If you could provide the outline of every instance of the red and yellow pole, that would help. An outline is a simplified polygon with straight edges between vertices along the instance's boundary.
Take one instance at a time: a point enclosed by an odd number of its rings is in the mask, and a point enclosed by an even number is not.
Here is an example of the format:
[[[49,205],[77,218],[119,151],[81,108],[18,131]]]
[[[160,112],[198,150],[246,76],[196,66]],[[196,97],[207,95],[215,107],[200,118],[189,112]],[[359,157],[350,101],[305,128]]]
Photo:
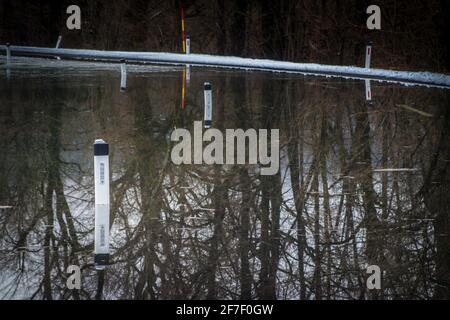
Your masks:
[[[181,21],[182,41],[182,45],[183,53],[186,53],[187,48],[186,43],[185,22],[185,14],[183,6],[181,4],[180,8],[181,12]],[[182,73],[182,82],[181,103],[181,108],[183,112],[185,108],[185,103],[186,83],[186,67],[184,67]]]

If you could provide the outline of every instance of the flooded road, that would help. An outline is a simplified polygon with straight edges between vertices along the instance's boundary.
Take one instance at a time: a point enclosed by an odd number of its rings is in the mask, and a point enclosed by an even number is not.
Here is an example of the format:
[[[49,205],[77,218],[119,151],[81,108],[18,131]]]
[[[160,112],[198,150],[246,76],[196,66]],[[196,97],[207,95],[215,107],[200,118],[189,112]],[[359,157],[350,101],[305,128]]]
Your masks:
[[[105,299],[436,299],[441,297],[440,287],[450,282],[450,226],[448,222],[450,182],[449,90],[372,82],[372,102],[366,102],[364,81],[297,75],[191,68],[189,81],[185,83],[185,103],[182,111],[183,67],[128,66],[127,91],[120,92],[120,65],[17,58],[8,73],[3,64],[0,68],[0,299],[94,299],[101,291]],[[175,165],[171,160],[171,134],[175,128],[193,129],[194,122],[203,120],[203,83],[212,83],[213,127],[223,131],[227,129],[280,129],[280,171],[272,176],[258,175],[258,165]],[[110,143],[111,197],[111,265],[104,274],[103,288],[99,288],[98,274],[93,265],[94,209],[93,142],[100,137]],[[80,266],[82,275],[80,290],[69,290],[66,285],[70,265]],[[378,266],[381,271],[381,290],[370,290],[367,284],[368,266]]]

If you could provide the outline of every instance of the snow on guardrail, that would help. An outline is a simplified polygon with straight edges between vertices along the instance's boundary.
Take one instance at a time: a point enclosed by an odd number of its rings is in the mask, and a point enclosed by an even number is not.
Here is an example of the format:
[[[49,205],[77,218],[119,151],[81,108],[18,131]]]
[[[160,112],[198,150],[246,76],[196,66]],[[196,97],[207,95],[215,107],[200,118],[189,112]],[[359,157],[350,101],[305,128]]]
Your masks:
[[[75,49],[62,49],[38,47],[10,46],[11,55],[42,57],[57,57],[72,59],[102,60],[120,62],[123,58],[129,63],[151,63],[160,64],[183,65],[187,64],[197,66],[228,68],[234,68],[241,69],[308,74],[359,79],[366,79],[392,82],[396,82],[408,85],[417,85],[438,87],[450,89],[450,75],[427,72],[398,71],[394,70],[376,69],[370,69],[352,66],[342,66],[305,63],[288,62],[272,60],[210,55],[198,54],[189,54],[191,55],[172,53],[142,52],[108,51]],[[0,53],[5,54],[6,50],[6,46],[2,45],[0,48]]]

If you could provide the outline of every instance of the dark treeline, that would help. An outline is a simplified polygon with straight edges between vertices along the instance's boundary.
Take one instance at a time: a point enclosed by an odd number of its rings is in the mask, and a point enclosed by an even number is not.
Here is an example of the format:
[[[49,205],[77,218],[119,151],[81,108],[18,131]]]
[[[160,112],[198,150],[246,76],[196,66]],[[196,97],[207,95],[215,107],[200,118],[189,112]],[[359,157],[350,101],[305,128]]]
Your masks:
[[[191,35],[192,51],[199,53],[221,54],[346,65],[363,65],[364,46],[370,41],[374,42],[375,54],[372,64],[376,67],[396,69],[429,70],[443,72],[449,70],[448,44],[445,37],[449,29],[449,2],[441,0],[377,1],[382,11],[382,31],[369,31],[366,26],[366,9],[373,1],[350,0],[304,1],[287,0],[273,1],[251,0],[247,1],[235,0],[219,1],[199,0],[181,1],[177,0],[167,1],[125,0],[113,1],[31,1],[1,0],[0,11],[0,43],[8,42],[25,45],[53,46],[59,34],[64,35],[63,46],[74,48],[90,48],[114,50],[181,51],[180,4],[186,10],[186,31]],[[70,31],[65,27],[67,18],[66,7],[72,4],[78,4],[82,11],[82,31]]]

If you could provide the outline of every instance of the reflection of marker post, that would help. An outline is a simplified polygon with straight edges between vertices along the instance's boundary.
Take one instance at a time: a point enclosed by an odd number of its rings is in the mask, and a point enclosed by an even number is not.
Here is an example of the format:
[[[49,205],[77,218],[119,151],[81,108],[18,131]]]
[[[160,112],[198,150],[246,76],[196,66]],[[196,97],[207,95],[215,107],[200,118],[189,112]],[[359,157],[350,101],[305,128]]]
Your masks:
[[[182,111],[184,111],[185,107],[185,100],[186,82],[186,68],[183,68],[182,73],[182,90],[181,103]]]
[[[110,197],[109,174],[109,145],[104,140],[100,139],[95,141],[94,148],[94,169],[95,191],[95,240],[94,259],[96,270],[103,270],[109,263],[109,233]]]
[[[188,35],[186,35],[186,54],[190,54],[190,36]],[[186,65],[186,81],[189,82],[190,80],[190,65]]]
[[[188,34],[186,37],[186,54],[190,54],[190,37]]]
[[[372,43],[368,43],[370,44],[366,46],[365,64],[365,68],[368,69],[371,67],[372,46]],[[366,101],[371,101],[372,99],[371,84],[370,80],[365,80],[365,85]]]
[[[371,66],[372,47],[372,45],[370,44],[366,46],[366,51],[365,64],[365,68],[370,68]]]
[[[210,83],[206,82],[204,85],[204,127],[206,128],[210,128],[212,124],[212,87]]]
[[[186,65],[186,81],[189,82],[190,82],[191,76],[191,70],[190,65]]]
[[[11,43],[6,43],[6,59],[8,66],[10,63],[11,55],[10,44]]]
[[[121,60],[121,91],[125,91],[127,86],[127,77],[126,66],[126,62],[125,60]]]
[[[57,42],[55,48],[58,49],[59,49],[61,43],[62,37],[60,34],[57,40]],[[59,56],[56,57],[57,60],[61,60]]]
[[[365,80],[365,85],[366,97],[366,101],[370,101],[372,100],[371,85],[371,81],[369,80]]]

